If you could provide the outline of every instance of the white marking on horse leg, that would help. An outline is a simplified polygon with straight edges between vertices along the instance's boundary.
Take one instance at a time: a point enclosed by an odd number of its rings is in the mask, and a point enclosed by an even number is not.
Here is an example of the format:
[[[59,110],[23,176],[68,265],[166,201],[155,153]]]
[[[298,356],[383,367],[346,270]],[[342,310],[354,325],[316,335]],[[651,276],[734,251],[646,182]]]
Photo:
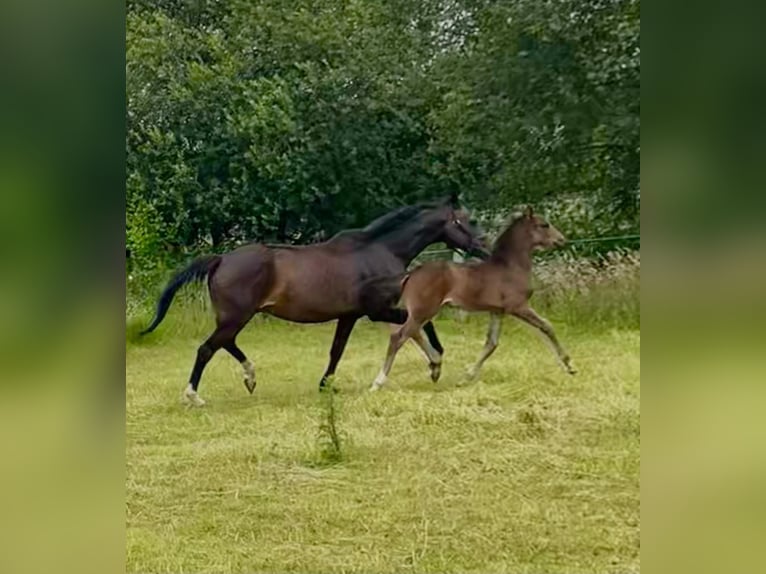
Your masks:
[[[185,389],[182,396],[183,400],[192,406],[202,407],[206,404],[205,402],[192,387],[190,383]]]
[[[250,361],[246,359],[241,364],[243,368],[244,372],[244,383],[246,387],[250,394],[252,394],[256,386],[254,366]]]

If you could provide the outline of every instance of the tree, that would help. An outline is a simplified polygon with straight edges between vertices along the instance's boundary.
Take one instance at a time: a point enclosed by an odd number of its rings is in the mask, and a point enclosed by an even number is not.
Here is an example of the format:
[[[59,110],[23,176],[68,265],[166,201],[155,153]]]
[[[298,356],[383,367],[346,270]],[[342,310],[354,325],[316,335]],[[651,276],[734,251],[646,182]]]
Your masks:
[[[631,0],[585,0],[497,2],[481,0],[372,1],[304,0],[288,3],[275,0],[132,0],[127,7],[127,112],[128,226],[144,249],[158,249],[157,257],[175,250],[222,249],[246,240],[314,241],[348,227],[359,226],[396,205],[461,191],[472,207],[482,209],[574,195],[597,205],[607,227],[637,226],[639,187],[639,3]]]

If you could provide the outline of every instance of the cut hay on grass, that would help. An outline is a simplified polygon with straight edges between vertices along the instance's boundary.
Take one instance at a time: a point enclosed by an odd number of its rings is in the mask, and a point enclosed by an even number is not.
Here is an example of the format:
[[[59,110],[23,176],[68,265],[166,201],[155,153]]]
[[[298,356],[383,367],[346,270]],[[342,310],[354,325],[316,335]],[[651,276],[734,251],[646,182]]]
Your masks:
[[[300,326],[275,320],[255,321],[240,335],[239,344],[256,365],[258,387],[250,397],[243,386],[240,366],[228,354],[218,352],[205,373],[199,392],[209,403],[203,409],[188,409],[179,403],[198,345],[212,324],[208,317],[187,318],[179,307],[153,336],[127,348],[127,569],[131,572],[337,572],[384,573],[407,572],[637,572],[639,568],[639,331],[635,328],[576,328],[549,316],[580,373],[566,376],[540,338],[512,320],[506,320],[499,346],[476,384],[457,386],[483,345],[487,318],[479,314],[461,322],[446,314],[435,322],[446,351],[441,382],[430,383],[427,366],[414,344],[403,348],[384,391],[367,392],[384,356],[389,328],[361,321],[351,338],[334,383],[339,392],[332,397],[316,392],[332,338],[333,324]]]

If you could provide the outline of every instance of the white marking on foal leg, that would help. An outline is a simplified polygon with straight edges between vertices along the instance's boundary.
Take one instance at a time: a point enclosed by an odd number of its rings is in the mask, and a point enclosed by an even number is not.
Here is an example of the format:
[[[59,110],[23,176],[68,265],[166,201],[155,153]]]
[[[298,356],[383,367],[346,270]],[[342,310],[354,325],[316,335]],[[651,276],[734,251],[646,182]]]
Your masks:
[[[409,335],[404,335],[408,323],[405,323],[399,330],[391,334],[386,358],[380,372],[374,381],[371,387],[370,391],[376,391],[385,383],[394,361],[396,355],[403,343]]]
[[[371,388],[370,386],[370,391],[373,392],[378,390],[386,383],[387,377],[383,369],[382,368],[373,382]]]
[[[241,364],[243,368],[244,372],[244,383],[246,387],[250,394],[252,394],[256,386],[254,366],[250,361],[246,359]]]
[[[190,383],[185,389],[182,396],[183,400],[192,406],[202,407],[206,404],[205,402],[192,387]]]

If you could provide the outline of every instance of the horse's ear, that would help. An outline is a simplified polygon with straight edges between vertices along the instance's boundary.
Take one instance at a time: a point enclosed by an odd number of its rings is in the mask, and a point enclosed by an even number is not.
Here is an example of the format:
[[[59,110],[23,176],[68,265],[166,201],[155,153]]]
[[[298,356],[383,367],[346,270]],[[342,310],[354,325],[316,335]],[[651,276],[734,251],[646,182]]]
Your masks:
[[[531,219],[533,216],[533,210],[531,206],[532,205],[527,205],[527,206],[524,210],[523,215],[527,218]]]
[[[452,191],[448,199],[448,203],[453,207],[455,208],[459,207],[460,202],[459,199],[459,195],[458,191]]]

